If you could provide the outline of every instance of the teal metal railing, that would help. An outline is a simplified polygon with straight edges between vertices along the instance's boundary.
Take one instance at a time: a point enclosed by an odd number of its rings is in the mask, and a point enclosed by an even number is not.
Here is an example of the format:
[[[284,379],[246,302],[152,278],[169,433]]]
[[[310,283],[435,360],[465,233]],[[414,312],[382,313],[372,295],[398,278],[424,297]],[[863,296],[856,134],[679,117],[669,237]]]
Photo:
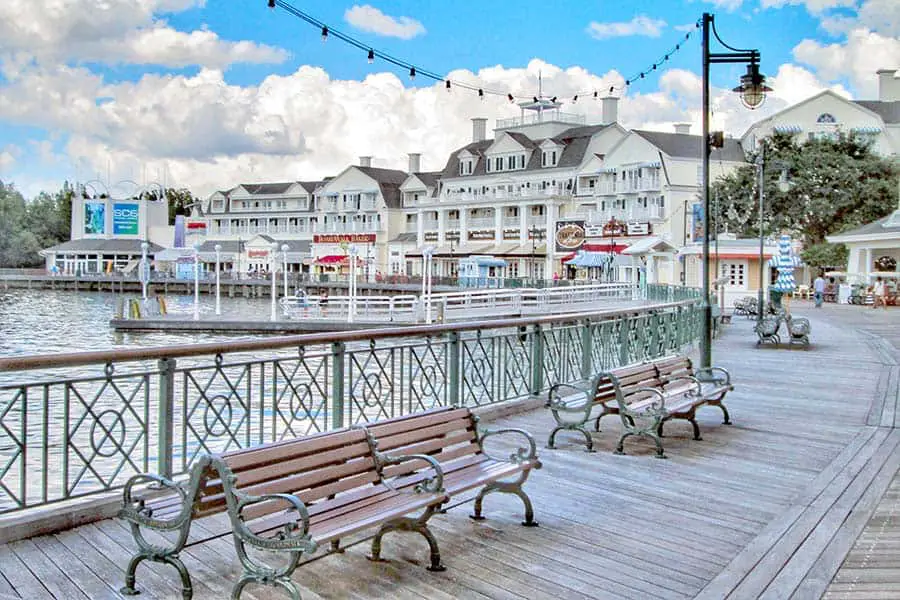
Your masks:
[[[233,341],[220,343],[55,355],[0,358],[0,512],[9,512],[118,488],[134,473],[153,472],[170,477],[185,472],[200,453],[224,451],[444,406],[479,406],[544,393],[555,382],[577,380],[606,369],[675,352],[699,339],[700,316],[696,294],[664,286],[647,286],[648,297],[663,302],[638,308],[587,313]]]

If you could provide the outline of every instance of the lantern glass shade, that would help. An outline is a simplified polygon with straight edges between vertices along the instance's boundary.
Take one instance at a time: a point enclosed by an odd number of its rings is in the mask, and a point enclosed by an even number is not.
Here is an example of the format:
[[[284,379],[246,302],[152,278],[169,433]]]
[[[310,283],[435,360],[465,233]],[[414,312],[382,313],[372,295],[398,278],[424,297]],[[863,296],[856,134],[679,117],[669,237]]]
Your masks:
[[[756,64],[751,64],[747,66],[747,73],[741,77],[741,84],[732,90],[741,95],[742,102],[748,109],[755,109],[762,105],[766,98],[766,93],[773,90],[765,84],[765,76],[759,72],[759,66]]]

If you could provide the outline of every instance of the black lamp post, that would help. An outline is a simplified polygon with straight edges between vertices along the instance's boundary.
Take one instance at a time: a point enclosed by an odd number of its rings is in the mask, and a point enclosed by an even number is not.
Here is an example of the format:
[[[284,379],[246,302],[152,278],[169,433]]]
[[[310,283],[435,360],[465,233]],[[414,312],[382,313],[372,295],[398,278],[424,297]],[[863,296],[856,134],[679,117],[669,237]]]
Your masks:
[[[711,64],[730,63],[741,63],[747,65],[747,73],[741,77],[740,85],[732,90],[740,93],[743,104],[748,108],[754,109],[761,105],[770,89],[765,84],[765,76],[759,72],[760,52],[755,49],[739,49],[728,45],[719,36],[715,28],[714,15],[704,12],[702,19],[702,163],[703,182],[702,191],[703,223],[703,265],[702,302],[701,306],[703,314],[701,344],[701,368],[711,367],[712,325],[712,307],[710,303],[710,209],[709,187],[710,183],[710,153],[711,143],[709,127],[709,70]],[[731,52],[710,53],[710,31],[715,36],[716,40]]]

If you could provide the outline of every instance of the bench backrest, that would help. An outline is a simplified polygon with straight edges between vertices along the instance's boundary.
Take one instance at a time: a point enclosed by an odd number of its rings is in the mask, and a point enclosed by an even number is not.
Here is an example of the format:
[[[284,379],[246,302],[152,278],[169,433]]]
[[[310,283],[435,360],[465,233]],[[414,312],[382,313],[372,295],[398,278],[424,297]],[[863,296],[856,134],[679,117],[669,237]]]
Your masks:
[[[219,457],[229,467],[236,478],[234,488],[253,496],[277,493],[294,494],[308,506],[338,494],[380,482],[380,478],[374,456],[365,431],[361,429],[342,429],[297,439],[288,440],[230,452]],[[195,504],[195,516],[205,516],[226,510],[226,501],[221,480],[210,478],[200,487]],[[255,518],[284,508],[284,503],[258,503],[247,508],[248,518]]]
[[[658,359],[653,363],[656,368],[658,376],[661,381],[666,381],[673,378],[685,376],[693,376],[692,362],[689,358],[681,356],[671,356]]]
[[[656,387],[659,383],[656,370],[652,363],[641,363],[611,370],[611,373],[617,377],[623,397],[626,401],[637,392],[640,387]],[[608,402],[614,402],[616,398],[615,389],[610,378],[602,376],[596,383],[594,395],[594,403],[606,404]]]
[[[364,425],[374,440],[378,452],[394,455],[424,454],[429,455],[442,463],[466,457],[471,457],[481,453],[481,447],[478,442],[476,421],[469,408],[442,408]],[[402,464],[386,467],[383,471],[383,477],[390,478],[408,475],[422,468],[424,461],[410,461]]]

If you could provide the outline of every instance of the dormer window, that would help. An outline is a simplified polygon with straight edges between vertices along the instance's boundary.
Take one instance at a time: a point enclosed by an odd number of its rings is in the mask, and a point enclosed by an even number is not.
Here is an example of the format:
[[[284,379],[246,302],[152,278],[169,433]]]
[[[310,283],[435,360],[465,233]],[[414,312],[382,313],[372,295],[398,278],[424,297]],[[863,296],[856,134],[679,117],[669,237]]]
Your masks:
[[[466,159],[460,160],[459,169],[459,175],[463,176],[466,175],[470,175],[473,173],[474,165],[474,159]]]
[[[558,153],[555,149],[553,150],[544,150],[542,153],[542,167],[556,167],[558,160]]]

